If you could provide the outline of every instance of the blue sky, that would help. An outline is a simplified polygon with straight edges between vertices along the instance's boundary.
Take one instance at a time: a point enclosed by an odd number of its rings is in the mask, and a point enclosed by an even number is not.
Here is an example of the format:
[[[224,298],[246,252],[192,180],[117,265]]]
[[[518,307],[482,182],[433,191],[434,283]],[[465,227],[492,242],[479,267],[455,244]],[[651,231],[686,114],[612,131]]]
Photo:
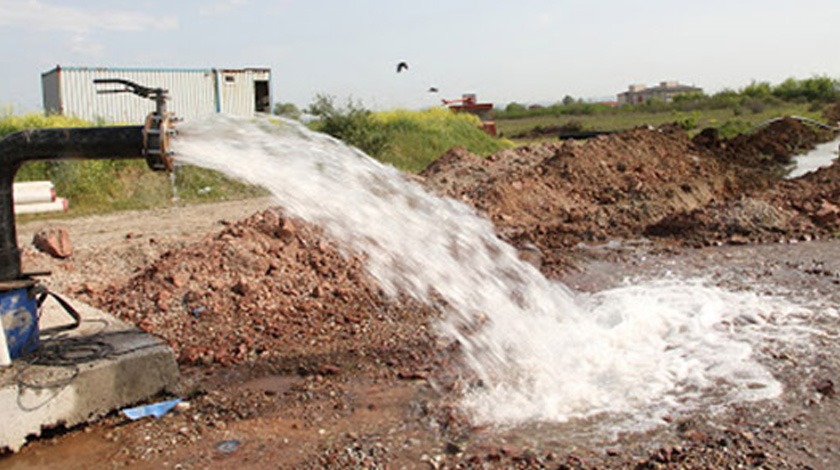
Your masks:
[[[41,110],[40,74],[57,66],[166,67],[189,68],[267,66],[273,70],[273,100],[307,106],[318,93],[359,100],[374,110],[401,107],[414,109],[438,105],[440,98],[456,98],[465,92],[477,93],[482,102],[557,102],[566,94],[576,97],[611,97],[631,83],[655,83],[669,79],[702,87],[708,92],[741,87],[756,79],[778,83],[788,77],[805,78],[820,74],[840,79],[840,0],[711,0],[687,2],[678,0],[519,0],[432,0],[407,2],[399,0],[278,0],[134,1],[0,0],[0,105],[13,107],[16,113]],[[411,68],[397,75],[395,65],[404,59]],[[431,85],[441,90],[437,95],[426,92]]]

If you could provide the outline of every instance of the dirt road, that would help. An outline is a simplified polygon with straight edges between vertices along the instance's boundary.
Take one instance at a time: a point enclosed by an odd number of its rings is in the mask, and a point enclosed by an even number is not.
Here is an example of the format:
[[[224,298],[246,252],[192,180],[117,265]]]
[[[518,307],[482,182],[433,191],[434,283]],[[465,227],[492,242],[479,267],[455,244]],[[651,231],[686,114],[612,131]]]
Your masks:
[[[254,199],[201,205],[177,206],[141,211],[131,211],[54,221],[33,221],[17,225],[18,246],[24,251],[23,262],[25,271],[52,271],[55,275],[44,279],[52,289],[59,292],[70,292],[86,284],[97,285],[120,281],[136,273],[139,269],[155,260],[164,252],[181,247],[223,227],[223,222],[233,222],[274,204],[271,198]],[[35,250],[32,245],[33,235],[38,231],[51,226],[62,226],[68,229],[75,254],[67,260],[56,260]]]

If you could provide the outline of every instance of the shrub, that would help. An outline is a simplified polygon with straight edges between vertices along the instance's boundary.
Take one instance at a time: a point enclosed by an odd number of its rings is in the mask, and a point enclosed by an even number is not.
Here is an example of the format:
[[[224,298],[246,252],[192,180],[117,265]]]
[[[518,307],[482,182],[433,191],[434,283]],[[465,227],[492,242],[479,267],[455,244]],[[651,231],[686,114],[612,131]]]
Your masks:
[[[435,159],[453,147],[461,146],[476,154],[485,155],[514,145],[507,140],[493,138],[480,130],[481,122],[476,116],[465,113],[456,113],[442,106],[422,111],[395,110],[375,113],[364,109],[361,104],[350,101],[343,107],[336,107],[334,97],[319,95],[306,111],[319,119],[310,125],[315,130],[324,132],[360,149],[375,158],[405,171],[414,172],[422,170]]]
[[[675,118],[675,123],[681,127],[685,130],[692,130],[697,128],[697,117],[696,113],[692,113],[687,115],[681,113]]]
[[[751,111],[754,114],[758,114],[762,112],[767,108],[766,103],[764,100],[757,98],[751,98],[744,101],[744,107]]]
[[[456,146],[461,146],[474,153],[485,156],[502,149],[512,147],[513,143],[506,140],[491,137],[480,129],[481,122],[476,116],[465,113],[455,113],[445,108],[434,108],[422,111],[397,110],[373,113],[374,120],[384,128],[390,140],[388,148],[381,156],[381,160],[405,171],[417,172],[423,169],[442,154]]]
[[[291,103],[275,103],[273,110],[273,114],[295,120],[299,120],[302,114],[295,104]]]
[[[752,127],[750,123],[739,119],[727,121],[718,128],[719,134],[721,138],[731,138],[739,134],[749,131]]]
[[[337,107],[334,102],[334,98],[327,95],[317,95],[315,101],[307,108],[308,113],[319,118],[313,124],[314,129],[328,134],[360,149],[370,155],[379,158],[387,148],[389,141],[388,137],[380,126],[373,120],[371,111],[363,108],[361,104],[349,100],[344,107]]]
[[[772,92],[774,96],[787,101],[819,102],[828,103],[837,100],[840,96],[838,89],[839,82],[830,78],[817,76],[808,79],[800,80],[789,78],[777,86],[773,88]]]

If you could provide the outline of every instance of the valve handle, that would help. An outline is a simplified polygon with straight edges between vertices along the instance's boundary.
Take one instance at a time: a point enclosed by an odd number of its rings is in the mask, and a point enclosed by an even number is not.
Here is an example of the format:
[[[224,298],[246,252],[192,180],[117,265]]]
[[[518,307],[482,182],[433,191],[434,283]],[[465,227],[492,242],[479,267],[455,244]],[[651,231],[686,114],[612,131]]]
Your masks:
[[[168,90],[160,88],[149,88],[128,80],[116,78],[106,78],[102,79],[93,79],[94,84],[120,84],[125,86],[125,88],[98,90],[96,92],[102,94],[107,93],[116,93],[129,92],[145,98],[156,100],[162,97],[166,97]]]

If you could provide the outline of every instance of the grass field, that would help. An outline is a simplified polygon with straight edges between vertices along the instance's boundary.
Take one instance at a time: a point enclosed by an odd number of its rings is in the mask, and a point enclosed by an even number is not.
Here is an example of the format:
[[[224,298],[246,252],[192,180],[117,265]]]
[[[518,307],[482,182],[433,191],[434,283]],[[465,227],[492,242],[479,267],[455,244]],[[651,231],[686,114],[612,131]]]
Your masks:
[[[725,136],[746,130],[766,120],[785,115],[795,115],[821,120],[821,111],[813,111],[811,105],[807,104],[787,104],[776,107],[769,107],[757,113],[750,112],[735,114],[732,109],[707,110],[687,112],[637,112],[629,113],[621,112],[571,116],[546,116],[517,119],[496,120],[497,128],[502,134],[518,143],[552,140],[556,140],[555,136],[548,136],[537,139],[517,139],[512,136],[526,132],[538,126],[561,126],[570,122],[580,123],[586,131],[609,131],[622,130],[647,125],[657,126],[674,122],[683,123],[694,133],[708,127],[719,128]]]

